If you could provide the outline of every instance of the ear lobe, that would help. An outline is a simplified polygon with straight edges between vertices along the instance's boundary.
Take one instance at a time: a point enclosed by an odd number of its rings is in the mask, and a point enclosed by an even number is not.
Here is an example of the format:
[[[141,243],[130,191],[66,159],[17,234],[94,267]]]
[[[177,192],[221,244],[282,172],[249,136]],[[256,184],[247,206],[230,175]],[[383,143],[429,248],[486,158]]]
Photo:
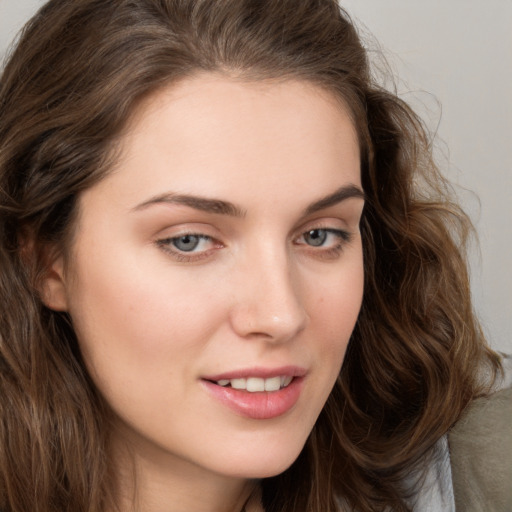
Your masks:
[[[56,311],[67,311],[67,297],[64,276],[64,271],[63,258],[60,257],[54,261],[52,265],[47,267],[43,276],[40,278],[39,289],[43,303],[49,308]]]
[[[45,267],[44,273],[40,278],[38,284],[38,289],[43,303],[50,309],[57,311],[67,311],[68,305],[65,281],[64,272],[64,264],[63,257],[59,256],[50,264]]]
[[[65,280],[65,270],[64,257],[56,248],[44,243],[36,245],[34,235],[29,227],[24,227],[20,232],[18,238],[18,248],[21,259],[30,270],[31,279],[44,305],[50,309],[57,311],[67,311],[68,307]]]

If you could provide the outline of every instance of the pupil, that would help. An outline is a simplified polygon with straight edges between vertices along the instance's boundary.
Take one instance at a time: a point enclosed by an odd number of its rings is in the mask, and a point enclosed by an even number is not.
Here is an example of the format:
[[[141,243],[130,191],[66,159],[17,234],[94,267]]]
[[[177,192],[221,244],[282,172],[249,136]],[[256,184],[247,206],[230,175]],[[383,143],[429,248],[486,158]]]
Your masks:
[[[322,246],[325,241],[327,237],[327,233],[326,230],[318,229],[317,229],[309,231],[306,235],[305,238],[308,244],[314,246]]]
[[[195,235],[186,235],[175,239],[173,243],[175,247],[181,251],[188,252],[194,250],[198,246],[199,242],[199,236]]]

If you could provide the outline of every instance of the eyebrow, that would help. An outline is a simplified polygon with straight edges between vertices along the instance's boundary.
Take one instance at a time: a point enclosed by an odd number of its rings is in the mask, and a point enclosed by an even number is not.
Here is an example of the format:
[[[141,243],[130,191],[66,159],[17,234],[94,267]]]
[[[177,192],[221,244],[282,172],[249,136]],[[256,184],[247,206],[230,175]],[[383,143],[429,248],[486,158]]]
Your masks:
[[[198,210],[210,213],[242,218],[246,215],[246,211],[238,206],[230,202],[218,199],[202,197],[184,194],[165,193],[151,198],[136,206],[132,211],[138,211],[143,210],[155,204],[173,204],[186,206]],[[304,215],[309,215],[316,212],[333,206],[350,198],[359,198],[364,200],[365,196],[363,191],[358,187],[354,185],[347,185],[340,188],[333,193],[318,200],[307,207],[304,211]]]
[[[365,200],[365,195],[361,188],[352,184],[350,185],[343,186],[331,194],[314,202],[305,209],[304,214],[306,216],[319,211],[336,205],[350,198],[357,198]]]
[[[189,195],[169,193],[166,193],[152,198],[142,203],[134,208],[135,211],[142,210],[152,205],[161,203],[181,205],[205,212],[236,217],[244,217],[246,213],[245,211],[232,203],[217,199],[213,199]]]

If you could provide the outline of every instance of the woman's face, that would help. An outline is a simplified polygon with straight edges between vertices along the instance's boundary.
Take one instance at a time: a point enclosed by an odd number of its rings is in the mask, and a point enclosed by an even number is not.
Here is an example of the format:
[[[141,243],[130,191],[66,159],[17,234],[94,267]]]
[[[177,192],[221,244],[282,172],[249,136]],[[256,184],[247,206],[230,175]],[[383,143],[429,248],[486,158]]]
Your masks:
[[[336,380],[360,307],[363,290],[363,262],[359,222],[363,205],[358,144],[350,117],[333,97],[312,85],[294,81],[248,83],[214,75],[201,75],[154,94],[140,109],[122,139],[122,154],[113,172],[81,196],[75,237],[68,259],[54,264],[60,281],[49,285],[49,305],[70,313],[89,374],[117,416],[117,432],[139,455],[182,468],[191,467],[233,477],[256,478],[277,474],[287,468],[299,454]]]

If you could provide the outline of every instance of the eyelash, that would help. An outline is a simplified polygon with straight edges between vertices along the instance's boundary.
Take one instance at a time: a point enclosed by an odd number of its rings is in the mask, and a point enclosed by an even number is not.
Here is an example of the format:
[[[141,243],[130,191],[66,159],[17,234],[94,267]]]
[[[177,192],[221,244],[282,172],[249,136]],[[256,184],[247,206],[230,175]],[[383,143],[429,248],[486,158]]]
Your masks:
[[[335,236],[337,240],[334,246],[327,248],[323,248],[323,246],[316,246],[305,243],[296,243],[296,245],[305,245],[311,248],[315,252],[315,256],[324,259],[334,259],[341,254],[346,244],[351,242],[353,238],[352,234],[343,230],[332,228],[316,227],[311,229],[310,229],[301,234],[299,238],[305,237],[305,235],[310,234],[316,231],[321,231],[326,232],[327,236],[331,235]]]
[[[160,248],[173,257],[176,261],[188,263],[200,261],[209,257],[213,251],[223,247],[223,244],[212,237],[201,233],[195,233],[191,232],[181,234],[177,236],[157,240],[156,243]],[[303,237],[316,231],[326,232],[327,236],[334,235],[337,239],[335,245],[326,249],[323,245],[316,246],[308,244],[305,242],[295,242],[296,245],[309,247],[314,252],[316,257],[323,259],[334,259],[341,254],[346,244],[351,242],[353,235],[346,231],[332,228],[316,227],[303,232],[295,241]],[[196,237],[203,241],[208,241],[214,244],[213,248],[198,252],[193,252],[195,248],[191,251],[183,251],[173,247],[173,244],[186,237]]]
[[[214,249],[205,250],[197,253],[190,251],[182,251],[173,247],[173,243],[186,237],[197,237],[202,241],[212,241],[217,248],[221,248],[222,244],[211,237],[205,234],[189,232],[191,233],[184,233],[177,236],[167,238],[156,241],[157,245],[179,262],[192,262],[199,261],[208,257]]]

